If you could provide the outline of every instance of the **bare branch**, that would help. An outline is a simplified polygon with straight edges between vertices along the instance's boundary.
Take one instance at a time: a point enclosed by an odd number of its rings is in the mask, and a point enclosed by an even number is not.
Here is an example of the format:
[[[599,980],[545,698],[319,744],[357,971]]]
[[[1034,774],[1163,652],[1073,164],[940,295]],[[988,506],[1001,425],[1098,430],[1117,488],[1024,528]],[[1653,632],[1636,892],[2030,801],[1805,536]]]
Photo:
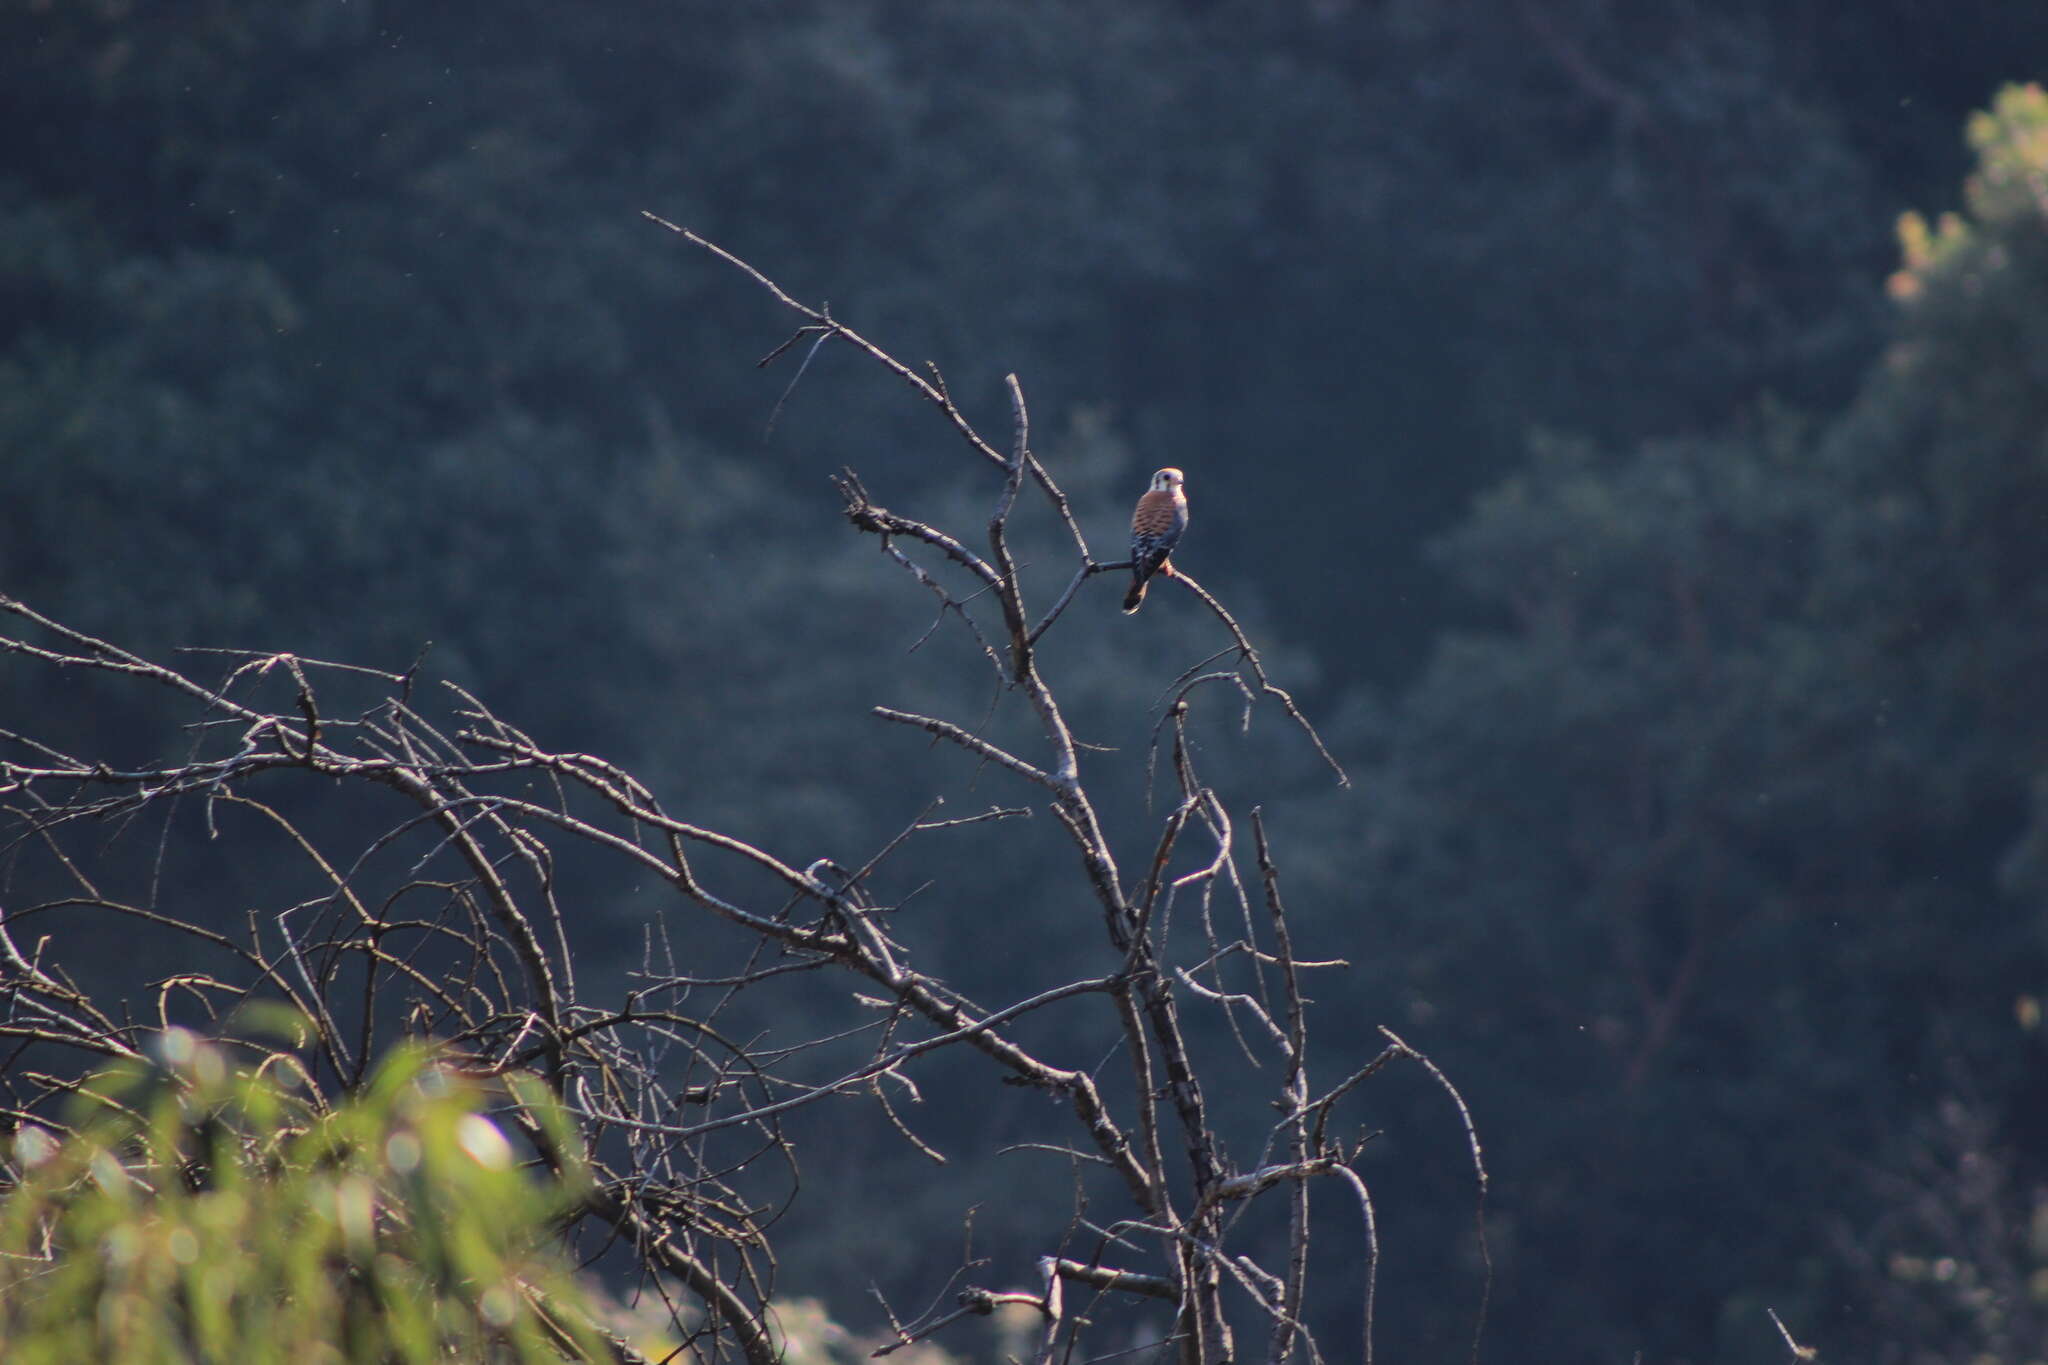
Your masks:
[[[1187,719],[1195,706],[1280,704],[1340,780],[1345,774],[1224,605],[1177,566],[1172,572],[1222,623],[1232,643],[1164,688],[1145,776],[1170,734],[1173,808],[1109,810],[1096,776],[1121,760],[1078,742],[1037,648],[1097,574],[1130,566],[1096,561],[1054,472],[1034,453],[1023,382],[1010,374],[1007,450],[982,438],[956,405],[936,367],[912,368],[722,247],[646,215],[758,284],[801,322],[761,363],[836,340],[869,357],[937,411],[992,478],[982,551],[954,528],[878,506],[852,470],[835,478],[846,518],[938,601],[934,630],[957,617],[999,675],[991,706],[1021,699],[1001,745],[964,725],[884,704],[871,710],[1030,783],[1044,798],[945,819],[933,797],[876,848],[796,851],[666,809],[654,783],[597,754],[551,751],[463,688],[416,689],[422,662],[398,673],[274,652],[194,652],[226,674],[211,684],[0,598],[0,650],[31,670],[146,686],[171,699],[182,760],[117,766],[24,726],[0,732],[0,851],[10,860],[0,921],[0,1123],[48,1126],[94,1064],[144,1056],[149,1027],[214,1027],[246,1002],[285,1000],[305,1016],[304,1047],[264,1054],[296,1068],[317,1107],[365,1083],[372,1060],[402,1038],[439,1035],[449,1069],[514,1092],[537,1083],[589,1152],[593,1187],[563,1231],[593,1257],[617,1246],[672,1303],[685,1352],[764,1365],[781,1358],[770,1228],[802,1186],[784,1121],[821,1102],[844,1106],[921,1158],[963,1166],[1008,1151],[1062,1156],[1074,1207],[1020,1255],[1040,1276],[1027,1291],[966,1287],[985,1263],[967,1256],[923,1315],[890,1325],[883,1356],[970,1317],[1021,1304],[1041,1314],[1035,1358],[1048,1362],[1130,1343],[1132,1301],[1173,1305],[1168,1345],[1188,1365],[1234,1361],[1243,1324],[1269,1334],[1269,1360],[1321,1359],[1310,1325],[1310,1187],[1329,1176],[1353,1187],[1366,1223],[1367,1358],[1378,1252],[1370,1195],[1327,1129],[1338,1104],[1395,1058],[1418,1061],[1458,1104],[1478,1180],[1481,1255],[1487,1175],[1471,1114],[1441,1071],[1399,1037],[1312,1099],[1309,1003],[1296,944],[1262,815],[1251,812],[1260,889],[1238,867],[1241,812],[1201,778]],[[990,1010],[935,972],[949,918],[903,912],[910,896],[1005,895],[980,881],[950,881],[941,831],[969,825],[1027,854],[1035,889],[1094,901],[1101,927],[1062,926],[1060,970]],[[943,1155],[905,1120],[943,1111],[898,1107],[952,1081],[939,1052],[1063,1102],[1065,1130],[963,1151],[955,1129]],[[150,944],[116,985],[82,988],[63,964],[86,924],[109,917]],[[1068,542],[1044,573],[1018,560],[1019,517],[1039,515],[1026,481],[1040,491]],[[1245,1208],[1285,1191],[1288,1236],[1271,1261],[1234,1243]],[[248,875],[235,918],[220,915],[184,844],[217,849]],[[605,916],[574,913],[591,867],[632,882],[647,899]],[[1280,1113],[1255,1160],[1241,1162],[1217,1135],[1267,1106]],[[618,914],[641,913],[638,960],[618,960]],[[87,831],[143,828],[151,849],[99,838]],[[1142,868],[1127,892],[1116,842],[1129,839]],[[527,1115],[531,1149],[560,1164],[551,1136]],[[880,884],[908,870],[912,890],[891,900]],[[1056,826],[1012,823],[1044,805]],[[1038,858],[1047,840],[1076,860]]]
[[[1171,577],[1197,596],[1225,626],[1235,641],[1239,655],[1251,670],[1261,692],[1277,699],[1287,713],[1303,731],[1344,788],[1350,786],[1349,777],[1325,745],[1318,733],[1289,693],[1271,681],[1258,654],[1235,619],[1212,594],[1177,566]]]

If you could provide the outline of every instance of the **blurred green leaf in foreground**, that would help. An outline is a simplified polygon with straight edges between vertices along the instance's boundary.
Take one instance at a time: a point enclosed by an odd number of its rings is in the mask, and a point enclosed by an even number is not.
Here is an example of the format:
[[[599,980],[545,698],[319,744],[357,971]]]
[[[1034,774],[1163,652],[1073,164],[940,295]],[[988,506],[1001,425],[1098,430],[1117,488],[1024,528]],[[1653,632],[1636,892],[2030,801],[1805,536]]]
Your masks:
[[[555,1220],[573,1208],[585,1179],[577,1142],[533,1081],[512,1074],[481,1083],[416,1045],[394,1050],[360,1094],[330,1108],[307,1083],[291,1053],[252,1050],[173,1029],[158,1035],[149,1058],[110,1066],[79,1088],[66,1134],[27,1124],[17,1130],[0,1208],[0,1356],[17,1365],[116,1359],[135,1365],[163,1362],[516,1361],[611,1359],[582,1290],[547,1235]],[[537,1135],[545,1161],[518,1130]]]

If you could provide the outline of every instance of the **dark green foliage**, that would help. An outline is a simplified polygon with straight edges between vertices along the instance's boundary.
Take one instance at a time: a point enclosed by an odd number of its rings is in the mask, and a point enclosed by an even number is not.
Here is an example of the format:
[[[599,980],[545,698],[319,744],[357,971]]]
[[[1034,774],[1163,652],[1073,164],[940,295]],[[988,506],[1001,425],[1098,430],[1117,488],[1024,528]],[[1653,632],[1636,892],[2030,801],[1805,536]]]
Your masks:
[[[1794,1305],[1822,1340],[1884,1349],[1885,1274],[1850,1278],[1827,1248],[1898,1191],[1938,1097],[1962,1092],[2003,1120],[1978,1161],[2038,1145],[2036,999],[2048,969],[2040,917],[2038,786],[2048,734],[2040,713],[2048,472],[2041,459],[2048,296],[2039,187],[2048,175],[2048,96],[2011,88],[1971,127],[1981,166],[1970,184],[1970,215],[1931,232],[1909,217],[1900,332],[1850,411],[1818,433],[1767,412],[1715,438],[1648,443],[1622,456],[1539,442],[1531,468],[1493,490],[1439,559],[1511,620],[1509,629],[1450,636],[1396,720],[1367,886],[1400,946],[1376,974],[1428,1017],[1465,1084],[1526,1123],[1495,1155],[1524,1254],[1564,1274],[1516,1286],[1546,1296],[1577,1351],[1741,1354],[1770,1340],[1729,1306]],[[1898,1254],[2024,1260],[2016,1248],[1971,1247],[1921,1220]],[[1661,1283],[1688,1289],[1653,1326],[1630,1311]],[[1996,1348],[1980,1324],[1925,1349]],[[1967,1205],[1961,1178],[1927,1197]],[[2023,1226],[2024,1200],[2012,1193],[2002,1217]]]
[[[644,205],[736,241],[806,296],[822,296],[909,355],[932,355],[971,400],[1014,367],[1055,414],[1105,402],[1148,450],[1169,451],[1245,517],[1206,529],[1214,551],[1251,559],[1279,524],[1326,547],[1327,568],[1293,583],[1283,611],[1301,628],[1349,611],[1374,638],[1345,668],[1383,682],[1410,674],[1444,599],[1411,551],[1513,458],[1532,419],[1622,440],[1719,420],[1764,382],[1806,397],[1838,393],[1871,343],[1869,276],[1881,267],[1887,199],[1799,74],[1830,50],[1808,27],[1697,14],[1615,30],[1601,4],[1558,5],[1511,19],[1435,6],[1298,6],[900,5],[857,1],[776,9],[696,3],[654,8],[446,7],[402,17],[358,5],[19,8],[0,21],[22,72],[7,90],[13,125],[35,128],[0,188],[10,218],[8,359],[46,403],[7,428],[7,444],[74,472],[67,503],[15,507],[71,529],[71,556],[4,568],[19,591],[74,579],[88,553],[129,586],[121,616],[183,642],[199,611],[387,622],[370,647],[404,653],[447,621],[406,619],[447,558],[399,509],[469,520],[472,482],[433,457],[439,447],[486,451],[506,488],[546,486],[535,466],[567,459],[578,481],[634,459],[648,442],[647,403],[688,393],[686,430],[723,453],[810,481],[836,458],[929,480],[928,442],[900,397],[820,360],[770,445],[759,441],[770,388],[744,366],[775,339],[752,304],[633,216]],[[1901,148],[1956,117],[1917,109],[1892,123]],[[450,605],[478,630],[519,628],[480,603]],[[147,594],[153,563],[208,593]]]

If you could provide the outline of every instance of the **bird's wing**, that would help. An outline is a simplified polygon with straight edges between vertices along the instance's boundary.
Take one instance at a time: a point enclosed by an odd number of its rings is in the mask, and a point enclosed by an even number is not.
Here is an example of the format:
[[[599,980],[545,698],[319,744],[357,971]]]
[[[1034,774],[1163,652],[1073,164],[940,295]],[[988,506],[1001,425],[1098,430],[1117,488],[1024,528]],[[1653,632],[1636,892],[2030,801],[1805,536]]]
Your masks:
[[[1169,491],[1149,490],[1138,501],[1132,518],[1132,534],[1134,538],[1157,539],[1177,535],[1184,521],[1177,501]]]

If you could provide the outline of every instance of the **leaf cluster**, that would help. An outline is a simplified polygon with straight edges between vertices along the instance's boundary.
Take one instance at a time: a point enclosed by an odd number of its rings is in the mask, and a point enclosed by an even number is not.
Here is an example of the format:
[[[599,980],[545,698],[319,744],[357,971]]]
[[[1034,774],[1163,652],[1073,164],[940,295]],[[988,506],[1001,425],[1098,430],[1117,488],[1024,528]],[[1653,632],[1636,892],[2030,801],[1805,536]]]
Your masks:
[[[155,1038],[147,1056],[108,1067],[80,1083],[62,1127],[19,1126],[0,1216],[0,1342],[11,1361],[54,1364],[76,1360],[306,1362],[552,1361],[611,1359],[587,1296],[550,1236],[589,1188],[573,1128],[527,1079],[500,1075],[488,1089],[427,1048],[402,1047],[385,1056],[358,1092],[328,1104],[295,1053],[170,1029]],[[517,1133],[523,1124],[545,1131],[546,1165]]]

